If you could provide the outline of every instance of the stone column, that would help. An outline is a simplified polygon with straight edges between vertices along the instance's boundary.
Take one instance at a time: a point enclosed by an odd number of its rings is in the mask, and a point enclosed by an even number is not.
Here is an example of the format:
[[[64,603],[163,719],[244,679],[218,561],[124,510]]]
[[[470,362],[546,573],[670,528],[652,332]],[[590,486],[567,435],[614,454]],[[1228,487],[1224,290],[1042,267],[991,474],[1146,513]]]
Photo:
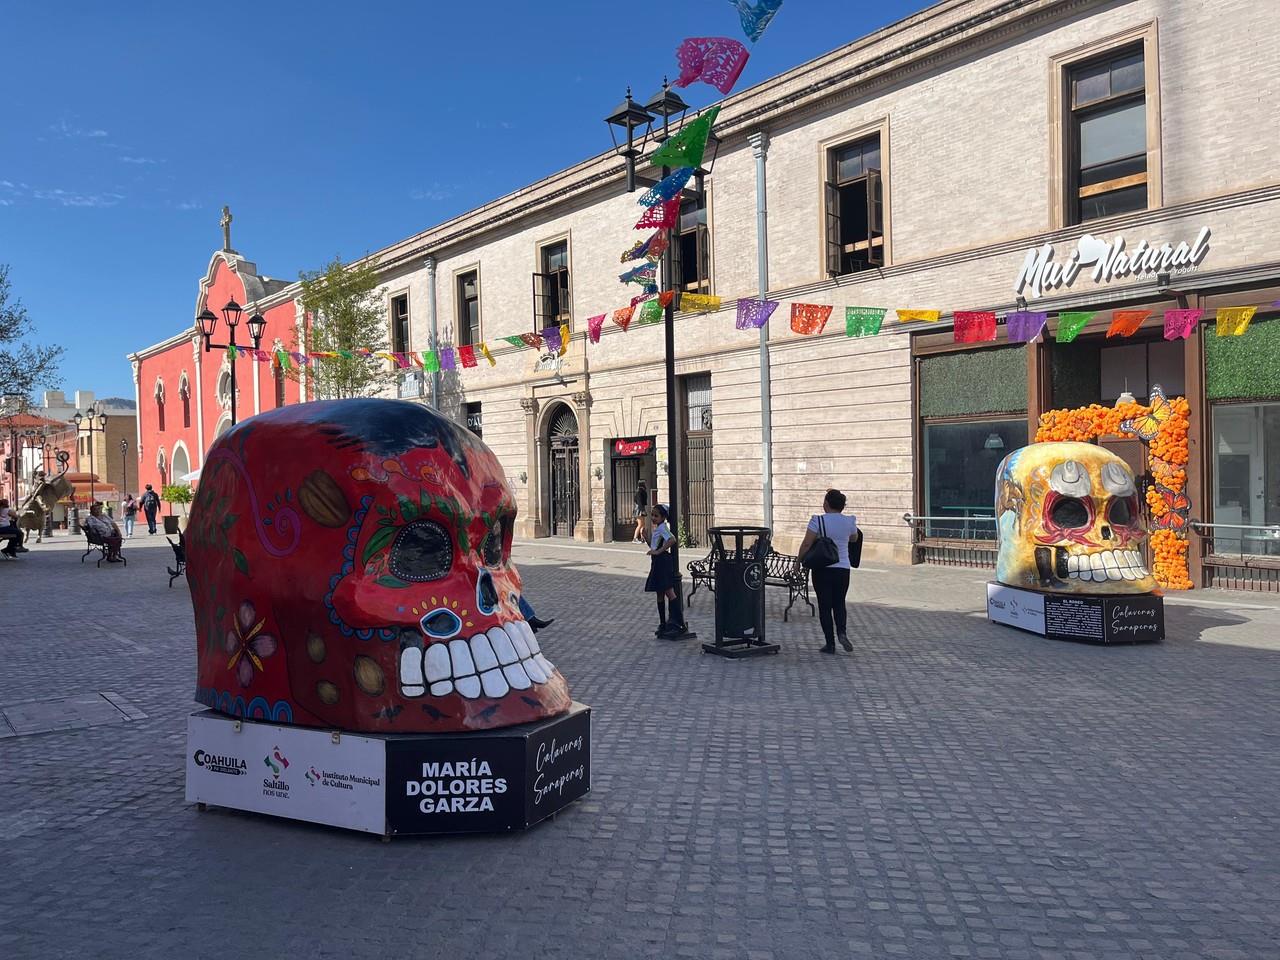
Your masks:
[[[202,370],[203,340],[197,336],[192,338],[193,358],[195,371],[196,421],[197,440],[199,463],[193,469],[202,468],[206,449],[204,437],[204,405],[205,393],[203,389]]]
[[[524,514],[517,520],[517,535],[526,539],[546,536],[541,519],[541,501],[538,482],[541,447],[538,437],[537,416],[540,402],[534,397],[521,397],[520,406],[525,415],[527,459],[524,490],[526,504]]]
[[[578,422],[579,444],[579,487],[580,515],[574,530],[574,540],[594,541],[593,502],[593,495],[591,469],[592,463],[592,450],[590,426],[590,408],[592,404],[591,394],[585,390],[572,394],[571,398]]]

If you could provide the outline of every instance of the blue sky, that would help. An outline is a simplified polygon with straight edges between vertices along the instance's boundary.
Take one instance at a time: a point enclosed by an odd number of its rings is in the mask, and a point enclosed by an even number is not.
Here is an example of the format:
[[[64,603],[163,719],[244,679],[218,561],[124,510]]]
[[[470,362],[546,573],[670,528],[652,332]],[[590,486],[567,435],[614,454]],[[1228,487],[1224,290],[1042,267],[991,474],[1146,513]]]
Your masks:
[[[349,259],[377,249],[608,148],[604,117],[631,83],[646,98],[674,68],[674,50],[683,36],[743,36],[728,0],[658,0],[642,5],[560,0],[543,2],[415,3],[105,4],[75,1],[62,4],[7,4],[0,86],[5,92],[5,121],[0,126],[0,262],[11,265],[10,281],[37,325],[38,340],[66,345],[62,387],[132,397],[126,353],[172,335],[190,323],[199,279],[220,242],[219,208],[233,207],[233,245],[269,276],[291,279],[338,253]],[[786,0],[735,87],[738,91],[922,8],[923,1]],[[696,107],[720,98],[711,87],[695,83],[683,95]]]

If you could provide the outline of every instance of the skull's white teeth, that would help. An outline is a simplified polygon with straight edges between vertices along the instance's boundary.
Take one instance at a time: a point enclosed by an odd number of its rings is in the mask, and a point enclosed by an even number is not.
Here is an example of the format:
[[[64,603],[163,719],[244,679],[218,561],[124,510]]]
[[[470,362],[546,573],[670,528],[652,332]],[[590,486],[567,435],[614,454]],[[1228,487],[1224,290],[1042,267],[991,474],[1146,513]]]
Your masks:
[[[1072,554],[1067,557],[1067,578],[1088,582],[1097,582],[1127,580],[1131,582],[1149,577],[1149,573],[1143,565],[1141,554],[1137,551],[1130,550],[1104,551],[1092,554]]]
[[[525,621],[515,621],[469,638],[429,644],[425,650],[409,646],[402,652],[399,666],[401,694],[407,697],[446,696],[456,693],[468,699],[484,697],[495,699],[548,682],[554,674],[554,667],[541,652],[532,630]]]

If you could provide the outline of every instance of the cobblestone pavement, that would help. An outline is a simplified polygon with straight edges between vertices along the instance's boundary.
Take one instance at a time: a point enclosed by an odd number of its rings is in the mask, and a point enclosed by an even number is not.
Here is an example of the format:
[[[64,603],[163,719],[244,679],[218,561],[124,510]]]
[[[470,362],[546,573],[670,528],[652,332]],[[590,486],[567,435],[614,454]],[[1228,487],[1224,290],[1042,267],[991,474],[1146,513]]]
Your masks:
[[[785,626],[774,598],[770,631],[785,646],[780,656],[737,663],[699,654],[697,645],[654,641],[639,553],[594,547],[519,546],[527,594],[557,624],[542,636],[577,697],[595,707],[594,791],[555,819],[519,835],[392,841],[227,811],[197,812],[183,801],[184,718],[193,708],[194,647],[189,602],[181,581],[168,590],[163,539],[131,541],[128,568],[80,564],[74,543],[55,541],[0,567],[0,707],[74,696],[77,728],[18,733],[0,724],[0,958],[456,956],[542,958],[1031,958],[1189,960],[1280,957],[1280,722],[1280,603],[1205,591],[1169,603],[1165,644],[1112,649],[1051,642],[986,624],[980,570],[871,568],[855,573],[850,620],[853,655],[821,656],[816,621],[803,611]],[[691,619],[709,635],[711,606],[698,594]],[[31,707],[5,711],[27,730]]]

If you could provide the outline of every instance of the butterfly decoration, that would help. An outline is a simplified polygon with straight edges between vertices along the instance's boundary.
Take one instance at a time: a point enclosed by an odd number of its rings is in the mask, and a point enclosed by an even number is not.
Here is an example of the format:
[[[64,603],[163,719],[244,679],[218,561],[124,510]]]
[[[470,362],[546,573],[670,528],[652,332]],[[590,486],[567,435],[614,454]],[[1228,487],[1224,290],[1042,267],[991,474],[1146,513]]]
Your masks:
[[[1166,397],[1160,385],[1156,384],[1151,387],[1151,397],[1150,412],[1142,416],[1121,421],[1119,428],[1121,432],[1136,435],[1145,443],[1149,443],[1157,434],[1160,428],[1173,414],[1173,407]]]
[[[1182,468],[1177,465],[1153,454],[1149,458],[1150,471],[1155,480],[1162,484],[1166,484],[1177,475],[1182,472]]]
[[[1171,489],[1157,482],[1154,488],[1166,508],[1165,512],[1154,518],[1156,526],[1161,529],[1168,529],[1177,532],[1183,531],[1187,525],[1191,507],[1191,501],[1185,492]]]

